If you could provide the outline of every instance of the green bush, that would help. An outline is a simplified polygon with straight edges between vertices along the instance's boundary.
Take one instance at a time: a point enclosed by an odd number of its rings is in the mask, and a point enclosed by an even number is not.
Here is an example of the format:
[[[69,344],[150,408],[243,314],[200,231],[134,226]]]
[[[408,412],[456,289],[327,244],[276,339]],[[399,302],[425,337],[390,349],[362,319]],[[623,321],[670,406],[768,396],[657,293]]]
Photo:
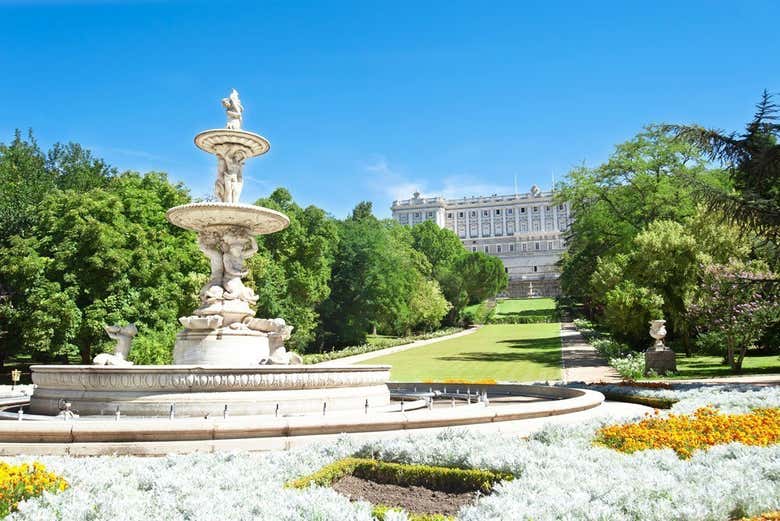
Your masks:
[[[636,380],[644,376],[645,370],[645,359],[643,354],[639,353],[630,353],[624,357],[618,358],[613,358],[609,360],[609,364],[614,367],[623,379],[630,380]]]
[[[559,322],[560,320],[558,316],[553,312],[530,315],[515,316],[509,315],[492,315],[483,323],[490,324],[526,324],[549,323]]]
[[[342,477],[349,475],[381,483],[394,484],[401,486],[421,486],[435,490],[457,493],[479,490],[483,493],[489,493],[498,481],[514,479],[511,474],[480,469],[465,469],[406,464],[387,462],[364,458],[344,458],[322,468],[312,474],[288,482],[286,486],[292,488],[304,488],[311,485],[328,486]]]
[[[624,356],[629,351],[628,347],[607,337],[600,337],[598,338],[593,338],[589,343],[595,348],[599,355],[608,360],[620,358]]]

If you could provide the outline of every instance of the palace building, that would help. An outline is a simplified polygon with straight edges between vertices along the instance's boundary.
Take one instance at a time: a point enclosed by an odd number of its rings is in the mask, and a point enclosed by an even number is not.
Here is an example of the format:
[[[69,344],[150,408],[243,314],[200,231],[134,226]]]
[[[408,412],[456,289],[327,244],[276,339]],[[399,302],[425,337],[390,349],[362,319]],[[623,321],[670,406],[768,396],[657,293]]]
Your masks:
[[[514,297],[541,296],[557,296],[560,291],[558,279],[559,271],[557,264],[565,248],[564,234],[572,220],[568,203],[558,204],[553,200],[553,192],[543,192],[535,184],[528,193],[456,199],[446,199],[441,197],[423,198],[416,192],[411,199],[394,201],[391,208],[393,218],[403,225],[413,225],[429,220],[444,228],[452,230],[461,240],[467,250],[483,252],[501,258],[509,278],[508,295]]]

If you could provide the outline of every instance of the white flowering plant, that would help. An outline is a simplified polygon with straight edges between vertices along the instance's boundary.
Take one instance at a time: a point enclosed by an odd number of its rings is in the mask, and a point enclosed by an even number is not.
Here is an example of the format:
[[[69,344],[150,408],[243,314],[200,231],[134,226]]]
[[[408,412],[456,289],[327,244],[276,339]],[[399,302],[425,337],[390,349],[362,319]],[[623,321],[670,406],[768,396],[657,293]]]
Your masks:
[[[292,521],[372,520],[371,504],[351,501],[327,487],[285,488],[285,483],[346,456],[371,457],[396,462],[467,468],[479,468],[511,473],[515,479],[499,483],[491,494],[460,510],[459,521],[508,520],[666,521],[670,519],[720,521],[780,509],[780,446],[757,447],[729,444],[694,453],[690,459],[682,460],[671,450],[650,450],[627,454],[592,444],[596,429],[612,421],[600,418],[573,426],[549,425],[527,439],[455,429],[432,435],[410,433],[402,438],[361,442],[346,436],[337,442],[283,452],[192,454],[157,458],[115,457],[72,458],[66,457],[39,458],[49,469],[62,475],[71,485],[67,491],[27,500],[7,519],[15,521],[140,520],[202,521],[219,519]],[[728,412],[739,412],[760,407],[780,407],[780,389],[775,387],[735,386],[693,386],[672,390],[633,389],[633,392],[675,397],[674,413],[687,413],[707,404]],[[384,519],[402,521],[409,519],[404,512],[388,512]]]

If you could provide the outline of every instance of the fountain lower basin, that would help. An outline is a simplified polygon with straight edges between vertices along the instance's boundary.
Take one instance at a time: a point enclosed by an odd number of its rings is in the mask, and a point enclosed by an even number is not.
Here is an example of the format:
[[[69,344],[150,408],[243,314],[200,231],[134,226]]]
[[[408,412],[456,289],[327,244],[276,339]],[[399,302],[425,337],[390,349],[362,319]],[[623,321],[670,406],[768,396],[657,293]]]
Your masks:
[[[33,384],[37,385],[30,404],[30,412],[36,414],[57,415],[63,400],[71,403],[72,410],[83,416],[114,415],[118,409],[122,415],[152,417],[169,415],[173,403],[176,417],[223,416],[226,405],[230,416],[321,413],[324,406],[327,411],[362,410],[367,400],[371,408],[387,406],[390,402],[390,394],[386,384],[390,376],[390,366],[362,366],[324,367],[303,365],[239,367],[193,365],[116,367],[112,366],[60,365],[31,366]]]

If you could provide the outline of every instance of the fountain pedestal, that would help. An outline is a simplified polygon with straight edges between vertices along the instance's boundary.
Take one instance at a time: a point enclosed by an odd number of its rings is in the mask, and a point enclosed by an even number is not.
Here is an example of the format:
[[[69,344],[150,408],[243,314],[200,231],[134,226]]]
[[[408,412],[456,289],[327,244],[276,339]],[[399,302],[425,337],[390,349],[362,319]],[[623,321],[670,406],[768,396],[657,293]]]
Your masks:
[[[281,320],[254,319],[253,305],[258,300],[253,290],[244,286],[242,278],[249,273],[244,262],[257,251],[256,235],[272,233],[284,229],[289,223],[288,218],[279,212],[258,206],[220,202],[206,202],[174,207],[167,212],[167,218],[174,225],[197,232],[200,249],[209,257],[211,264],[211,277],[200,293],[201,306],[189,316],[179,318],[185,329],[177,335],[174,351],[174,364],[192,364],[252,366],[270,362],[289,363],[289,354],[281,350],[292,329]],[[239,131],[225,131],[235,135]]]

